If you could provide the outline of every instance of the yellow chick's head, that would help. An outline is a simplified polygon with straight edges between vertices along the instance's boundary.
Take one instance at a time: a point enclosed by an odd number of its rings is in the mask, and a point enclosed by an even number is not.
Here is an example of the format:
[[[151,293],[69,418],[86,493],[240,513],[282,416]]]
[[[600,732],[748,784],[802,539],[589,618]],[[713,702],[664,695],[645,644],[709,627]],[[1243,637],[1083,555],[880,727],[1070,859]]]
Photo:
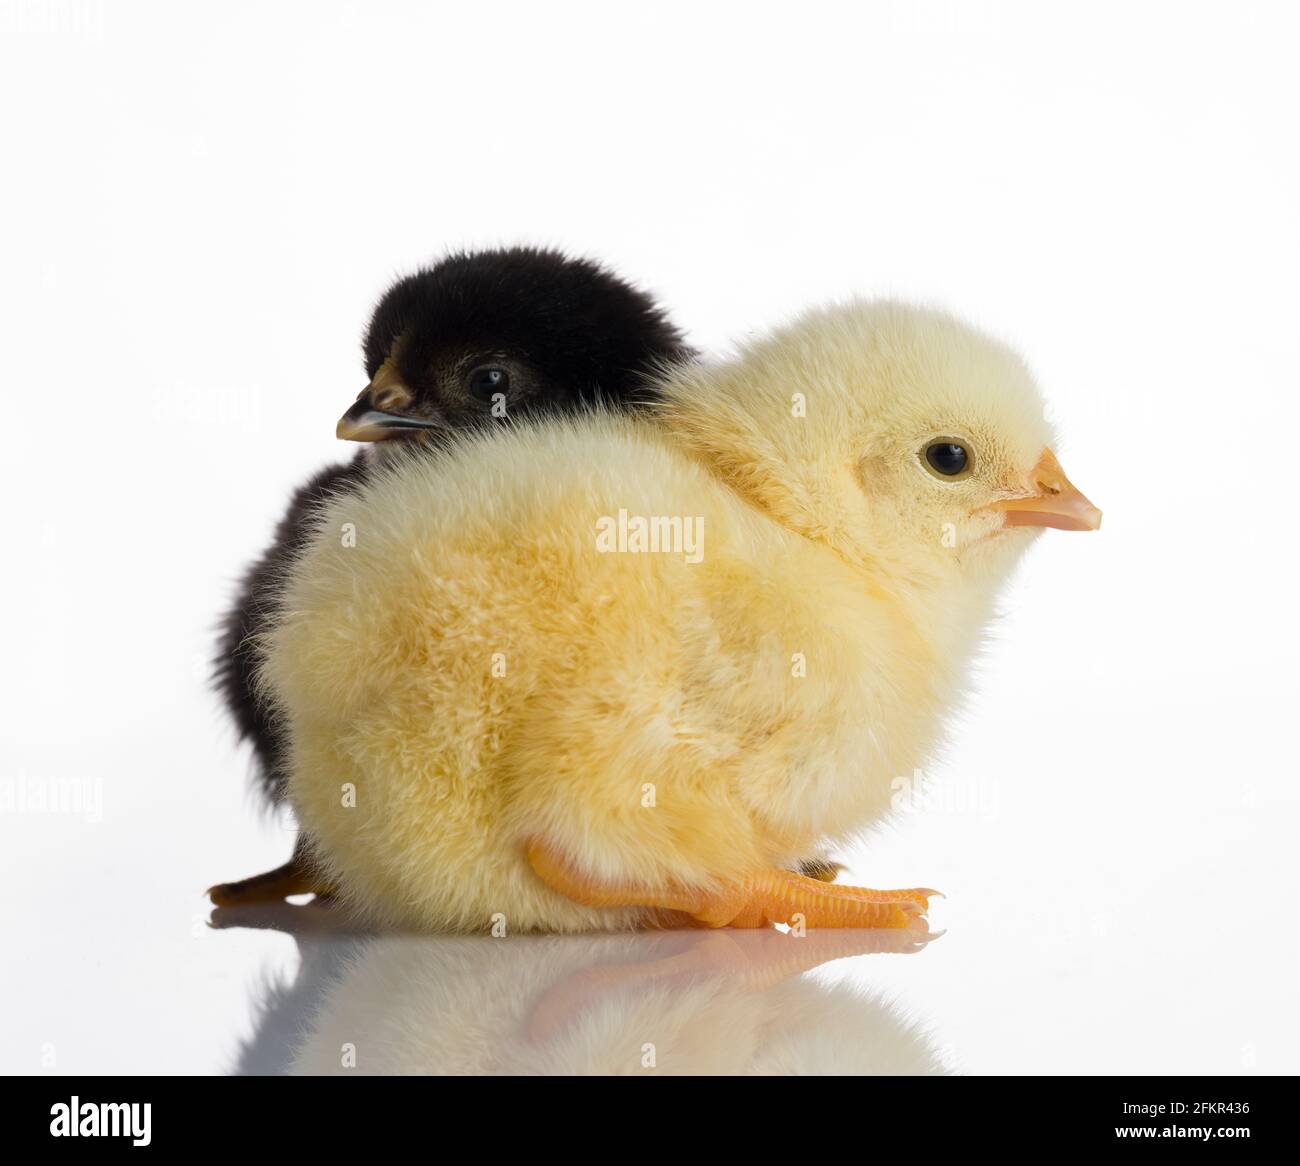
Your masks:
[[[1054,441],[1038,388],[1022,360],[1009,349],[945,313],[887,301],[855,302],[814,311],[751,345],[722,367],[679,369],[662,406],[666,423],[737,490],[788,528],[832,546],[847,560],[864,564],[886,562],[916,583],[973,574],[999,579],[1039,529],[1048,526],[1073,530],[1097,529],[1102,514],[1071,484],[1051,451]]]

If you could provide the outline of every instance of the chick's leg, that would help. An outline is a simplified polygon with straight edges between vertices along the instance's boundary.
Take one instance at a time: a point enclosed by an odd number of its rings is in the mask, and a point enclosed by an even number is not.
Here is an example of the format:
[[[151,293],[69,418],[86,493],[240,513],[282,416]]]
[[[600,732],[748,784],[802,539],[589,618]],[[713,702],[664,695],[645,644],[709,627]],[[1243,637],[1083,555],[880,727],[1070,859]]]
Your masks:
[[[681,913],[706,926],[752,928],[781,923],[816,928],[906,927],[928,910],[928,897],[938,893],[927,889],[882,891],[829,884],[788,871],[774,869],[758,872],[735,884],[711,890],[671,886],[649,889],[602,885],[579,872],[543,844],[534,841],[528,844],[528,859],[534,871],[550,888],[578,903],[595,908],[638,906]]]
[[[312,893],[322,898],[331,896],[335,890],[317,875],[310,860],[305,840],[300,836],[291,859],[280,867],[246,879],[210,887],[207,892],[212,903],[218,907],[234,907],[282,900],[292,895]]]

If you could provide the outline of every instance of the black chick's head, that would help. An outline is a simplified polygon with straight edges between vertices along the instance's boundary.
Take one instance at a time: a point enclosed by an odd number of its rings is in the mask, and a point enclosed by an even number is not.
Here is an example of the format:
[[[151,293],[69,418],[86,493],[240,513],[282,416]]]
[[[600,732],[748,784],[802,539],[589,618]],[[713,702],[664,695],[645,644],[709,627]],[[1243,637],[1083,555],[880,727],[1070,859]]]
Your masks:
[[[395,283],[377,304],[363,343],[369,384],[338,424],[339,437],[363,441],[437,441],[449,432],[550,411],[573,411],[598,401],[616,408],[645,402],[653,396],[646,374],[657,367],[695,356],[655,301],[594,262],[540,249],[515,248],[456,254]]]

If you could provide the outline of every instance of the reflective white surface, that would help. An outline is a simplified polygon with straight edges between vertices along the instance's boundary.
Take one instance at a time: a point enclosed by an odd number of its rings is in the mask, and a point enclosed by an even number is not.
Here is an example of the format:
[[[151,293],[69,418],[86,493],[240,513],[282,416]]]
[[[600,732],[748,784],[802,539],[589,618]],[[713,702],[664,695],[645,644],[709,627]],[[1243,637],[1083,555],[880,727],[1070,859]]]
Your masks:
[[[1,909],[7,943],[0,1071],[21,1073],[270,1072],[649,1072],[1278,1073],[1298,1070],[1292,937],[1273,891],[1285,884],[1289,823],[1258,808],[1201,806],[1196,814],[1170,815],[1129,804],[1126,823],[1084,805],[1065,812],[1031,796],[1011,805],[1005,803],[986,817],[942,810],[906,816],[853,867],[861,881],[900,884],[921,873],[949,893],[931,913],[940,935],[924,944],[903,933],[679,933],[638,936],[464,938],[366,937],[336,931],[338,914],[311,904],[214,918],[198,892],[206,879],[251,872],[288,849],[288,834],[272,830],[242,862],[217,853],[230,848],[207,833],[173,829],[192,794],[77,828],[57,816],[29,816],[24,831],[6,834],[6,857],[22,875]]]
[[[299,935],[301,962],[294,982],[267,990],[253,1037],[242,1045],[235,1071],[242,1073],[334,1074],[608,1074],[935,1073],[943,1071],[942,1056],[927,1034],[877,993],[799,973],[837,957],[874,958],[879,951],[917,951],[924,941],[898,932],[826,932],[794,940],[780,933],[717,931],[579,937],[338,939]]]

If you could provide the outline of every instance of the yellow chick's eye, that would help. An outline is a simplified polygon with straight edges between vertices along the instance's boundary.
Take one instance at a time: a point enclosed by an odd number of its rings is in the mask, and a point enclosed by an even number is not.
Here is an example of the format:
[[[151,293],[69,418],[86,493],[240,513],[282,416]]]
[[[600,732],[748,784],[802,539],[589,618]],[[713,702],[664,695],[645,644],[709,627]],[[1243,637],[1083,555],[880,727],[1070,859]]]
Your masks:
[[[958,442],[947,439],[943,439],[929,443],[924,452],[924,459],[931,470],[938,475],[948,478],[955,478],[963,476],[970,471],[973,460],[966,446]]]

